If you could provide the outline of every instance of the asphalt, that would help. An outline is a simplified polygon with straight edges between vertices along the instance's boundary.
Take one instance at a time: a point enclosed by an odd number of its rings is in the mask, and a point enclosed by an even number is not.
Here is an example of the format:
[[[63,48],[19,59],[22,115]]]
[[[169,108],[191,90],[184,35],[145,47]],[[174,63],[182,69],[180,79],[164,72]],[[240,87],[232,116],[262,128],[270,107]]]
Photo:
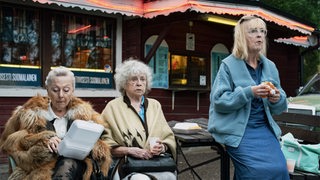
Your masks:
[[[209,147],[199,147],[197,148],[183,148],[184,153],[191,165],[194,165],[205,161],[218,156],[217,152]],[[220,160],[219,160],[212,162],[194,169],[200,177],[203,180],[220,180]],[[178,180],[198,180],[199,178],[194,174],[190,171],[189,170],[178,174]],[[7,180],[8,178],[8,164],[6,164],[0,163],[0,180]],[[178,153],[178,168],[180,171],[188,166],[187,165],[187,164],[180,153]],[[230,162],[230,179],[232,179],[233,175],[233,169],[232,162]]]
[[[183,148],[183,151],[188,160],[191,165],[195,165],[219,156],[215,150],[211,149],[211,147],[198,147],[194,148]],[[220,159],[215,161],[196,168],[194,168],[194,169],[198,175],[199,175],[202,180],[220,180]],[[178,176],[178,180],[199,180],[199,178],[194,174],[190,171],[184,171],[186,172],[179,173]],[[178,168],[180,171],[187,167],[188,167],[186,163],[181,154],[178,154]],[[230,163],[230,179],[233,179],[233,173],[234,171],[233,166],[231,160]]]

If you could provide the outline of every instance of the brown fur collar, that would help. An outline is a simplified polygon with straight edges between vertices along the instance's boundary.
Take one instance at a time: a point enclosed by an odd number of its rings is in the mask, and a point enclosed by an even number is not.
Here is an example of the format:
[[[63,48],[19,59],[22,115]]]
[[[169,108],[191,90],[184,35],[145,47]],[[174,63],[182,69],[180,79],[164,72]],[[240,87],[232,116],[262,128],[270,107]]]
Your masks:
[[[16,178],[29,176],[27,178],[38,179],[40,175],[45,179],[51,179],[52,171],[55,165],[56,160],[56,156],[49,152],[47,146],[49,138],[55,135],[55,132],[46,130],[46,126],[49,117],[48,107],[50,101],[48,97],[38,95],[31,98],[23,105],[16,108],[6,124],[0,140],[0,150],[12,156],[16,162],[18,168],[13,172],[12,177]],[[83,120],[90,120],[103,125],[107,128],[107,126],[102,119],[99,113],[95,111],[90,103],[84,101],[77,97],[73,97],[67,111],[66,118],[70,120],[80,119]],[[104,141],[99,140],[95,145],[92,151],[92,157],[97,160],[101,167],[103,174],[107,174],[111,162],[110,147]],[[84,176],[84,179],[88,179],[92,171],[92,164],[90,159],[85,159],[87,166],[87,170]]]

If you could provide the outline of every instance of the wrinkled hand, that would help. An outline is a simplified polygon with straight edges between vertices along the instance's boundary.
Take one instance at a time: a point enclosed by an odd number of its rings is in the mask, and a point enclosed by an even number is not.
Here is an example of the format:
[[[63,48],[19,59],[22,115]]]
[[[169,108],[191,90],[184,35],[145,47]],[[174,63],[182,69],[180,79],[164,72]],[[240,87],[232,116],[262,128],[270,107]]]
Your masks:
[[[136,147],[129,147],[128,150],[128,154],[134,157],[141,159],[149,159],[153,157],[153,156],[149,150],[143,149]]]
[[[261,85],[253,86],[251,88],[253,93],[255,97],[257,97],[266,98],[269,94],[270,89],[268,85],[260,84]]]
[[[165,152],[165,145],[161,142],[163,141],[158,140],[156,144],[152,147],[150,147],[150,152],[154,155],[158,155],[162,153],[163,152]]]
[[[48,142],[48,147],[50,152],[52,153],[55,152],[53,153],[58,153],[58,145],[61,141],[61,139],[59,137],[55,136],[54,136],[50,138]]]

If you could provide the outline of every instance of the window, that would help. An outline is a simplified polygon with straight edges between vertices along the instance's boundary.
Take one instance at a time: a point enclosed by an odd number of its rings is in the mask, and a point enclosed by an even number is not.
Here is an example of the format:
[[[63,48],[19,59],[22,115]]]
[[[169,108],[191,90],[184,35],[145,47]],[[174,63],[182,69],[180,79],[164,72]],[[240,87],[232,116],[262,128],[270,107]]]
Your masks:
[[[177,55],[171,55],[171,60],[169,70],[170,68],[170,85],[180,85],[184,86],[187,85],[187,77],[188,79],[187,70],[187,64],[188,58],[187,56]]]
[[[18,8],[6,6],[0,6],[0,49],[1,47],[0,56],[0,85],[19,86],[41,86],[40,69],[40,62],[39,37],[40,39],[39,30],[39,11],[26,8]]]
[[[170,62],[169,66],[170,74],[170,88],[176,88],[187,87],[191,89],[205,89],[208,87],[207,78],[207,65],[206,58],[198,56],[189,55],[185,55],[171,54],[170,57]]]
[[[1,37],[0,41],[1,49],[0,54],[1,60],[1,64],[22,65],[40,65],[39,56],[39,11],[22,8],[15,8],[3,6],[4,7],[0,7],[0,21],[1,19],[0,28],[0,33]]]
[[[107,18],[88,17],[72,15],[55,14],[52,19],[52,26],[51,39],[52,53],[51,66],[63,65],[68,67],[79,68],[100,69],[108,72],[112,71],[113,64],[112,55],[112,45],[114,23],[112,19],[108,20]]]
[[[215,79],[219,69],[221,63],[223,59],[230,55],[229,51],[225,45],[221,43],[219,43],[214,46],[213,47],[210,54],[211,54],[211,85],[213,85]]]
[[[11,86],[33,86],[40,87],[44,83],[44,79],[50,68],[57,66],[65,66],[71,69],[74,73],[76,77],[76,87],[83,88],[113,88],[113,71],[115,59],[113,53],[114,51],[116,18],[112,18],[93,16],[48,10],[42,11],[36,8],[31,8],[6,4],[1,4],[0,11],[0,85]]]
[[[153,77],[152,88],[162,88],[166,89],[169,87],[168,78],[168,45],[165,40],[163,40],[155,53],[155,55],[151,58],[149,63],[148,65],[152,68],[153,72]],[[146,57],[148,53],[152,47],[158,37],[157,35],[152,35],[154,36],[149,37],[145,43],[145,55]]]
[[[112,74],[114,66],[113,53],[113,36],[115,23],[115,19],[90,16],[67,14],[60,14],[55,12],[52,16],[51,23],[51,53],[52,51],[51,60],[51,67],[60,65],[72,68],[76,79],[76,87],[81,88],[113,88]]]

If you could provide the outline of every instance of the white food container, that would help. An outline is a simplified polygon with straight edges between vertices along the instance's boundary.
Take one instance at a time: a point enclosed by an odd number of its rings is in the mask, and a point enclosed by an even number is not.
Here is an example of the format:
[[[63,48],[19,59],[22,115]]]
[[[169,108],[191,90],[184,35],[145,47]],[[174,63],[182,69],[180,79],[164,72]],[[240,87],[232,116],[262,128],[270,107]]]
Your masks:
[[[196,123],[184,122],[180,123],[176,123],[174,127],[173,126],[173,130],[175,133],[188,134],[194,134],[200,131],[201,131],[202,128]]]
[[[97,141],[101,135],[104,129],[102,125],[95,123],[91,121],[78,120],[74,120],[74,121],[65,136],[62,141],[58,146],[58,151],[59,155],[66,157],[82,160],[87,156],[93,148],[94,145]]]

